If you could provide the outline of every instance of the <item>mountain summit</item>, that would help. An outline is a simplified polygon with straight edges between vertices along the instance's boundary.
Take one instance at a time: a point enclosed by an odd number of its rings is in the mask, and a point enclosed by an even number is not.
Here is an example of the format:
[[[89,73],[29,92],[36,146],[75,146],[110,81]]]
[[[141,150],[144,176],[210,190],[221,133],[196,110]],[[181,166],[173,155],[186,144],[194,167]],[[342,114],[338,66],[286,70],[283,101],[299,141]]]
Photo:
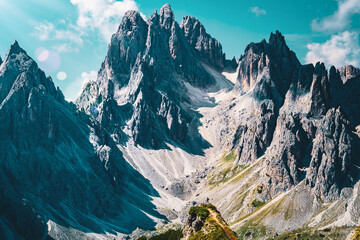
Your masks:
[[[145,22],[138,12],[132,11],[126,13],[117,32],[112,38],[107,55],[100,69],[96,83],[92,83],[92,87],[88,86],[77,101],[77,105],[89,113],[91,107],[101,108],[114,114],[123,116],[129,127],[128,133],[134,139],[135,143],[147,148],[165,148],[165,142],[174,142],[191,151],[198,152],[207,145],[196,131],[198,124],[196,114],[192,108],[190,87],[205,89],[212,87],[218,87],[218,81],[222,81],[230,86],[232,85],[219,74],[212,71],[213,67],[220,70],[224,68],[224,56],[220,43],[207,34],[203,26],[193,17],[190,23],[185,17],[181,26],[175,21],[170,5],[166,4],[160,9],[160,16],[156,11]],[[118,121],[117,126],[108,126],[108,132],[119,132],[126,126]],[[124,106],[129,106],[126,115],[122,113]],[[102,119],[100,121],[105,126],[109,124]],[[90,93],[93,88],[96,88],[96,92]],[[91,103],[86,99],[92,99]],[[112,102],[112,106],[106,106]]]
[[[249,44],[239,59],[228,60],[223,52],[221,44],[206,31],[204,26],[194,17],[186,16],[178,24],[170,5],[166,4],[145,20],[137,11],[127,11],[116,33],[112,36],[107,53],[95,81],[88,82],[75,103],[68,103],[60,91],[15,40],[0,66],[0,239],[89,239],[135,239],[143,235],[151,236],[158,233],[143,230],[156,230],[160,232],[179,223],[186,224],[184,233],[195,238],[209,233],[226,235],[230,239],[264,239],[268,237],[310,236],[336,236],[343,239],[359,223],[360,138],[360,70],[352,66],[326,69],[323,63],[302,65],[279,31],[271,34],[268,40]],[[195,205],[206,207],[209,218],[201,220],[204,209],[190,207]],[[187,219],[189,208],[200,212]]]

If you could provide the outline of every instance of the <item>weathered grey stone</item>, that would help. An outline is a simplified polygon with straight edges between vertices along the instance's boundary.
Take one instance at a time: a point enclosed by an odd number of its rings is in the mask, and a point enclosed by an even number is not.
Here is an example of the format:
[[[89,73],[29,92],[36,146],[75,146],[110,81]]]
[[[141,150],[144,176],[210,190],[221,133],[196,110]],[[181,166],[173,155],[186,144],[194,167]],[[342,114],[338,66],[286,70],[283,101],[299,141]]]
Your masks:
[[[181,22],[180,26],[184,32],[185,36],[189,43],[191,47],[195,49],[202,60],[220,70],[224,69],[225,65],[225,56],[222,51],[222,47],[220,42],[210,36],[206,31],[204,27],[196,18],[189,16],[185,16]]]
[[[108,54],[100,70],[96,83],[87,85],[77,102],[79,107],[90,113],[91,108],[97,108],[97,120],[110,132],[115,132],[119,139],[123,139],[121,130],[127,119],[131,131],[131,135],[137,144],[149,148],[165,148],[165,142],[173,141],[185,146],[193,151],[206,143],[196,131],[198,120],[195,113],[192,109],[183,107],[190,102],[184,81],[194,86],[206,88],[216,83],[212,74],[207,71],[192,47],[188,42],[183,31],[175,20],[170,6],[166,4],[160,9],[160,15],[155,11],[152,16],[148,18],[146,22],[141,18],[140,14],[133,11],[126,13],[117,33],[114,35],[110,44]],[[121,100],[121,105],[130,106],[126,109],[127,114],[122,111],[123,107],[117,104]],[[118,117],[112,118],[107,116],[109,112]],[[121,89],[125,89],[120,97],[118,93]]]
[[[150,202],[149,196],[156,193],[149,183],[125,161],[115,143],[102,126],[88,120],[88,116],[80,114],[72,104],[66,102],[60,90],[55,88],[54,83],[38,68],[36,64],[15,41],[5,58],[0,71],[0,179],[0,208],[1,222],[5,222],[5,231],[11,231],[17,238],[32,239],[43,239],[48,233],[47,221],[51,220],[56,223],[78,229],[87,229],[98,234],[107,231],[132,231],[140,224],[150,229],[154,224],[143,211],[156,215],[161,218]],[[133,215],[135,219],[126,217],[129,214]]]
[[[270,145],[272,141],[279,110],[283,104],[286,92],[289,88],[296,69],[301,66],[295,55],[287,46],[283,36],[278,32],[270,35],[269,44],[264,40],[259,43],[252,43],[248,45],[243,56],[241,56],[237,70],[237,77],[238,81],[235,88],[243,95],[249,95],[257,101],[256,106],[250,105],[249,108],[244,110],[249,114],[245,114],[246,118],[241,120],[234,136],[233,145],[238,154],[238,162],[241,164],[252,162],[262,156]]]
[[[307,171],[306,181],[310,186],[314,188],[315,192],[328,201],[337,200],[343,188],[353,186],[357,180],[356,166],[352,165],[358,162],[359,157],[358,152],[358,142],[356,142],[350,125],[339,109],[330,109],[321,121],[317,130],[315,138],[313,142],[312,156],[309,168]]]

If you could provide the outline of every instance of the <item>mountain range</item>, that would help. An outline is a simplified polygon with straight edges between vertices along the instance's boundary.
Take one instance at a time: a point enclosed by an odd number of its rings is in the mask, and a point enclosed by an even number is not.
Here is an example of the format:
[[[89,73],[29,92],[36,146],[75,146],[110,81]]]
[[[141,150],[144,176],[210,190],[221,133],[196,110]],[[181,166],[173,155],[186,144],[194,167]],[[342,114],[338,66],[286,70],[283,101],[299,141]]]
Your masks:
[[[166,228],[185,224],[189,208],[199,203],[212,202],[232,229],[241,239],[264,239],[284,236],[288,234],[322,234],[330,239],[345,239],[359,223],[360,213],[359,185],[360,173],[360,69],[350,66],[327,69],[323,63],[302,65],[293,51],[287,46],[284,36],[278,31],[271,33],[269,40],[249,44],[240,58],[227,59],[219,42],[206,32],[205,28],[195,17],[185,16],[179,25],[170,6],[166,4],[145,20],[137,11],[128,11],[110,42],[107,53],[96,78],[86,84],[79,98],[73,102],[67,102],[61,92],[15,40],[0,65],[0,239],[135,239],[151,230]]]

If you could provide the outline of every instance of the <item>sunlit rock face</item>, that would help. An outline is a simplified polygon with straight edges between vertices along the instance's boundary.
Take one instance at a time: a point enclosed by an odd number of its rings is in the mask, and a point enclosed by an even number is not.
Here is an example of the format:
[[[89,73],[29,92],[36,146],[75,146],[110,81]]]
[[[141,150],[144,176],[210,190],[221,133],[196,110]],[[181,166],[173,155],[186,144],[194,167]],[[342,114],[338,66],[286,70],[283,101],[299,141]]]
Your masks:
[[[237,153],[236,165],[252,164],[260,158],[266,159],[263,181],[267,188],[270,195],[275,195],[292,188],[304,180],[312,188],[327,201],[338,199],[343,189],[354,184],[357,180],[358,172],[355,166],[359,156],[356,146],[359,144],[358,137],[353,133],[358,123],[359,92],[359,78],[358,69],[351,66],[338,69],[332,67],[328,72],[323,63],[301,65],[294,54],[286,44],[284,37],[278,32],[271,34],[268,42],[264,40],[262,42],[249,44],[239,61],[237,71],[237,82],[234,88],[239,94],[238,100],[233,100],[228,109],[237,109],[237,120],[227,122],[236,122],[237,128],[235,132],[230,131],[229,135],[232,139],[231,149]],[[329,132],[325,128],[336,129]],[[229,127],[222,130],[228,132]],[[332,162],[325,159],[332,158]],[[339,167],[345,165],[349,167]]]
[[[192,153],[200,153],[209,146],[197,130],[200,118],[195,114],[187,84],[206,91],[216,85],[216,78],[213,72],[220,72],[227,68],[235,69],[236,81],[233,91],[239,95],[230,103],[220,103],[220,109],[239,109],[235,116],[231,116],[225,112],[219,112],[214,121],[224,124],[219,128],[219,143],[236,152],[236,165],[250,164],[262,157],[267,159],[265,180],[269,186],[269,192],[276,194],[290,189],[304,180],[326,199],[337,199],[344,185],[329,179],[324,180],[326,184],[313,178],[317,171],[315,162],[322,162],[311,155],[320,147],[312,140],[325,130],[320,125],[333,120],[327,115],[337,112],[350,122],[344,121],[344,129],[353,129],[351,122],[358,126],[358,94],[354,92],[357,88],[358,69],[351,66],[338,69],[331,68],[329,73],[323,64],[309,65],[301,65],[294,52],[287,46],[284,36],[279,32],[271,33],[269,40],[249,44],[238,61],[225,59],[220,43],[209,35],[202,24],[196,18],[189,16],[184,17],[180,25],[176,22],[170,6],[166,4],[162,8],[159,15],[156,11],[146,21],[136,12],[131,11],[127,13],[109,46],[108,54],[101,68],[96,82],[89,83],[78,100],[77,105],[95,117],[112,135],[117,142],[124,143],[130,138],[137,144],[148,149],[165,149],[167,143],[175,143]],[[351,135],[351,130],[347,130],[343,136],[353,144],[358,144]],[[335,141],[333,148],[344,149],[341,142]],[[318,187],[320,183],[334,186],[332,191],[329,187]],[[357,156],[355,151],[349,150],[352,156]],[[347,162],[355,161],[356,157],[352,157]],[[355,179],[356,172],[349,173]]]
[[[181,211],[195,199],[218,199],[219,208],[225,211],[225,216],[236,223],[239,212],[248,214],[258,209],[252,197],[256,196],[264,203],[298,190],[305,205],[315,199],[324,203],[335,201],[345,204],[359,180],[360,70],[352,66],[326,69],[324,63],[302,65],[286,43],[285,38],[280,32],[271,33],[269,40],[249,44],[238,61],[225,59],[221,44],[207,33],[204,26],[194,17],[186,16],[179,25],[170,6],[166,4],[145,20],[137,11],[128,11],[113,36],[96,80],[87,83],[75,104],[65,101],[62,93],[15,41],[4,60],[0,62],[0,240],[13,234],[20,238],[42,239],[48,236],[57,239],[80,232],[88,234],[103,234],[129,233],[138,228],[153,229],[157,222],[167,223],[167,219],[158,212],[163,211],[176,222],[181,221]],[[236,190],[254,194],[240,203]],[[314,208],[306,212],[306,223],[319,205],[314,204]],[[351,204],[351,217],[358,215],[357,205]],[[230,178],[238,173],[242,168],[241,181]],[[219,186],[218,196],[209,196],[212,190]],[[221,73],[232,77],[227,80]],[[79,232],[69,234],[70,229]]]
[[[266,150],[271,144],[276,125],[276,120],[279,114],[279,110],[283,104],[285,97],[295,73],[295,70],[301,66],[294,52],[289,49],[283,37],[279,31],[271,34],[268,42],[264,40],[259,43],[252,43],[247,46],[244,54],[240,58],[237,69],[237,82],[234,89],[239,92],[239,95],[249,98],[252,103],[241,107],[241,101],[238,103],[243,112],[238,121],[237,130],[233,137],[233,147],[237,152],[239,164],[245,164],[253,162],[264,154]]]
[[[203,26],[198,21],[190,23],[184,20],[181,28],[175,20],[171,7],[167,4],[162,7],[159,15],[156,11],[145,22],[138,12],[130,11],[126,13],[117,33],[113,35],[106,58],[99,72],[97,81],[86,87],[77,102],[78,106],[89,112],[90,106],[95,106],[101,109],[97,117],[103,126],[108,126],[109,131],[115,131],[119,140],[122,138],[120,128],[124,127],[124,121],[129,120],[128,124],[131,136],[137,144],[147,148],[165,148],[165,142],[175,142],[192,151],[206,147],[206,143],[196,131],[198,124],[196,114],[191,108],[189,95],[185,84],[189,84],[195,87],[206,89],[217,84],[215,78],[208,69],[209,67],[224,68],[224,58],[220,43],[207,34]],[[118,121],[107,121],[108,111]],[[190,32],[198,35],[189,36]],[[192,41],[195,37],[198,43]],[[123,121],[119,120],[123,116]],[[117,122],[116,126],[112,122]]]

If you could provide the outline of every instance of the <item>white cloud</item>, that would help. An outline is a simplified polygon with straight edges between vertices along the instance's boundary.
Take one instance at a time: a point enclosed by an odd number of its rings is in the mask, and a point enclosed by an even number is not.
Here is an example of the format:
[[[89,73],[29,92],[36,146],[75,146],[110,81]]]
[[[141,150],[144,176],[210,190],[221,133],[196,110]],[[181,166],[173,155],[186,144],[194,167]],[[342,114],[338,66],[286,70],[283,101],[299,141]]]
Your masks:
[[[78,13],[77,25],[82,29],[93,30],[98,30],[107,41],[109,41],[112,35],[116,30],[121,20],[121,19],[128,10],[138,10],[137,3],[133,0],[125,0],[121,1],[109,0],[70,0],[73,5],[77,7]]]
[[[35,29],[34,35],[38,37],[41,41],[49,40],[51,35],[55,28],[54,24],[47,22],[42,23],[32,22],[32,26],[33,24]]]
[[[32,21],[31,23],[34,27],[33,35],[37,37],[42,41],[56,41],[61,43],[55,44],[53,48],[59,52],[79,51],[78,50],[79,47],[83,46],[83,41],[82,37],[84,34],[84,32],[76,26],[71,24],[67,24],[63,19],[55,24],[47,21],[43,22],[38,22]]]
[[[315,19],[313,20],[311,25],[313,30],[316,31],[321,31],[330,32],[341,31],[345,29],[350,26],[352,16],[360,13],[360,0],[337,0],[338,4],[338,10],[332,15],[324,18],[320,20],[319,19]]]
[[[79,52],[79,48],[77,46],[73,46],[73,44],[66,43],[62,43],[60,44],[56,44],[52,46],[53,49],[60,53],[67,52]]]
[[[81,76],[82,87],[86,86],[84,85],[86,84],[90,81],[95,81],[97,78],[97,71],[93,71],[95,70],[88,72],[90,73],[84,72],[82,73]]]
[[[93,33],[98,34],[108,43],[111,37],[116,31],[125,13],[129,10],[138,10],[137,3],[133,0],[125,0],[121,1],[111,0],[69,0],[71,4],[75,6],[77,10],[77,18],[76,23],[72,23],[71,21],[63,19],[56,23],[48,22],[31,22],[34,27],[34,32],[33,34],[43,41],[57,41],[53,48],[60,52],[79,51],[79,47],[83,47],[83,38]]]
[[[266,13],[267,15],[266,10],[260,8],[256,6],[251,8],[250,7],[250,11],[256,15],[258,17],[261,15],[266,15]]]
[[[334,65],[335,67],[339,67],[347,65],[353,65],[359,67],[360,59],[359,33],[346,31],[337,35],[332,35],[331,38],[324,43],[311,43],[307,45],[309,51],[306,56],[306,62],[314,64],[319,61],[325,63],[328,67]]]
[[[71,82],[66,88],[64,92],[65,96],[67,96],[67,100],[72,101],[76,100],[78,98],[86,84],[90,81],[95,81],[97,78],[97,72],[93,70],[94,71],[87,72],[83,72],[80,77],[79,76],[76,80]]]

